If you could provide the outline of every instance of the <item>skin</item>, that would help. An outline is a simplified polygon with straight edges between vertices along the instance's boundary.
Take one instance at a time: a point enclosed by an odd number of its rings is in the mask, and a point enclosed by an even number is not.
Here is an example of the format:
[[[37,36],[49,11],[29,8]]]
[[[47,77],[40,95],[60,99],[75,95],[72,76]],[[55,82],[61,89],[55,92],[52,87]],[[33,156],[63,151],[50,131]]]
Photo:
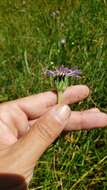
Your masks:
[[[90,110],[80,111],[72,111],[69,107],[64,105],[71,104],[78,102],[86,98],[89,94],[89,90],[87,86],[82,85],[78,85],[67,88],[63,95],[63,105],[58,105],[56,105],[57,101],[57,96],[52,92],[46,92],[19,99],[5,103],[0,105],[0,173],[18,174],[24,177],[28,184],[32,176],[33,170],[37,161],[50,144],[58,137],[63,130],[72,131],[72,130],[89,129],[101,127],[105,127],[107,124],[107,115],[101,112],[96,108],[91,108]]]

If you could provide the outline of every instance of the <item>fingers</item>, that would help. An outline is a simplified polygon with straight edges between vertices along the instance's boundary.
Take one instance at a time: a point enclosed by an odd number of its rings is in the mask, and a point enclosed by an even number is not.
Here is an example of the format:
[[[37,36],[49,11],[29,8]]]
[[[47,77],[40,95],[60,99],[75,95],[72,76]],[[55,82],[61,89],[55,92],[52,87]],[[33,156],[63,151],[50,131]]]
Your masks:
[[[77,111],[71,112],[71,115],[68,123],[65,129],[66,130],[70,130],[68,131],[73,130],[88,129],[96,128],[105,127],[107,124],[107,114],[100,112],[98,109],[94,108],[86,111],[79,112]]]
[[[41,94],[31,96],[14,101],[13,102],[18,104],[18,105],[27,115],[29,119],[34,119],[42,115],[51,107],[57,103],[57,97],[55,93],[51,92],[46,92],[44,93],[39,93]],[[84,99],[85,98],[89,95],[89,90],[87,86],[83,85],[75,85],[77,86],[72,86],[67,88],[65,92],[64,91],[63,100],[64,104],[69,104],[77,102]]]
[[[63,106],[59,107],[55,106],[52,110],[48,112],[43,116],[39,119],[37,121],[26,135],[13,145],[12,144],[11,153],[10,152],[11,156],[13,153],[13,159],[21,156],[21,159],[19,159],[17,168],[17,172],[20,173],[20,172],[23,168],[28,169],[28,167],[34,167],[36,159],[37,161],[41,155],[47,148],[60,134],[64,128],[68,121],[71,112],[69,107],[67,106]],[[15,168],[17,164],[15,162]]]

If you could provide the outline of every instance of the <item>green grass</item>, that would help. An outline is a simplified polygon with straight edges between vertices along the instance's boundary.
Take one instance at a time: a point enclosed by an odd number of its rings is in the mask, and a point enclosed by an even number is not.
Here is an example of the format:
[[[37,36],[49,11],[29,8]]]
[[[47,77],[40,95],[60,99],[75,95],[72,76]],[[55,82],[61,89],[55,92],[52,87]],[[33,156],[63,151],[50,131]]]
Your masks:
[[[67,66],[77,66],[83,71],[83,77],[78,81],[72,81],[73,84],[87,84],[91,90],[91,96],[85,101],[71,107],[77,110],[86,109],[96,105],[99,108],[106,111],[107,109],[107,0],[31,0],[1,0],[0,3],[0,102],[14,99],[50,89],[49,83],[45,78],[41,72],[46,68],[50,68],[54,65],[61,65],[62,63]],[[30,186],[31,188],[45,190],[103,190],[107,190],[107,129],[95,129],[97,130],[75,132],[69,133],[66,135],[62,135],[54,144],[50,146],[46,153],[41,157],[35,170],[33,179]],[[61,39],[66,39],[65,45],[61,45]]]

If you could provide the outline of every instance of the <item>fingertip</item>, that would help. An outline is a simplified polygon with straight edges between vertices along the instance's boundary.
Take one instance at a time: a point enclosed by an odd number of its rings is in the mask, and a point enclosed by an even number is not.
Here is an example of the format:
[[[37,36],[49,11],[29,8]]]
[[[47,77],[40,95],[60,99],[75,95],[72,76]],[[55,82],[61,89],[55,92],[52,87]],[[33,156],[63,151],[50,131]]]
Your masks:
[[[88,114],[84,115],[84,126],[86,126],[86,128],[91,128],[89,129],[94,128],[101,128],[106,126],[107,124],[107,114],[106,114],[102,112],[89,112],[91,113],[86,113]]]
[[[87,125],[86,123],[87,128],[91,128],[89,129],[94,128],[101,128],[107,126],[107,114],[106,114],[102,112],[89,112],[91,113],[87,113],[86,119],[87,118],[86,120],[87,122],[86,121]]]
[[[72,86],[68,87],[64,93],[64,95],[63,100],[65,104],[69,104],[73,103],[78,102],[84,99],[89,95],[90,91],[88,87],[89,86],[83,85],[74,85],[76,86]]]
[[[85,85],[79,85],[79,89],[80,88],[83,93],[84,91],[84,97],[87,97],[90,93],[89,87]]]
[[[71,112],[71,116],[67,126],[66,129],[67,130],[73,130],[88,129],[98,128],[102,128],[107,126],[107,114],[106,114],[102,112],[97,111],[99,110],[95,111],[91,111],[87,110],[88,111],[84,111],[80,112],[76,111]]]

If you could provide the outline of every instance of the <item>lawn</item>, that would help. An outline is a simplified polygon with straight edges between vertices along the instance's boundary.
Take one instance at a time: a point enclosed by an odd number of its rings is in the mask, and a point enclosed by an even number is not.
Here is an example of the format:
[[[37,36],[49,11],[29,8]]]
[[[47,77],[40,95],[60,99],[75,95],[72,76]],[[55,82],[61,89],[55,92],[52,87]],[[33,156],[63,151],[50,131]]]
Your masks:
[[[82,110],[96,106],[107,113],[107,0],[2,0],[0,2],[0,102],[4,102],[10,100],[49,90],[50,88],[49,82],[43,74],[44,70],[48,68],[52,68],[62,64],[70,67],[73,66],[78,66],[82,73],[81,79],[77,80],[71,80],[72,84],[87,84],[91,90],[90,96],[86,100],[72,106],[71,108],[75,110]],[[88,131],[81,131],[64,134],[52,145],[48,149],[38,162],[30,187],[31,189],[50,190],[107,190],[107,129],[95,129]]]

